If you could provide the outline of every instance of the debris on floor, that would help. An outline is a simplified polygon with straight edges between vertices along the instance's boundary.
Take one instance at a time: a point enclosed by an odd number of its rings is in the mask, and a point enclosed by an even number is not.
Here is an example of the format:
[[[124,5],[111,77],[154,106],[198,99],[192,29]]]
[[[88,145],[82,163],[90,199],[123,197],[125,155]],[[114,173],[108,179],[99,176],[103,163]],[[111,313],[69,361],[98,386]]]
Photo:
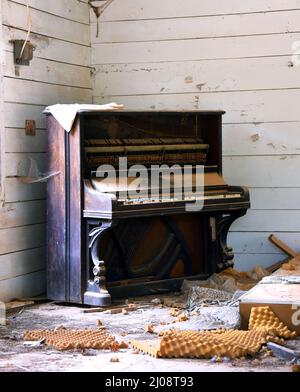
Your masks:
[[[121,348],[119,347],[125,344],[119,344],[113,336],[104,331],[98,329],[96,330],[89,329],[79,330],[74,330],[61,329],[57,330],[40,330],[26,331],[24,335],[24,341],[40,341],[44,340],[46,345],[53,347],[59,350],[82,349],[110,349]]]
[[[101,364],[101,370],[109,370],[109,362],[115,362],[114,369],[126,369],[126,362],[137,365],[154,359],[131,354],[147,353],[163,361],[171,361],[173,357],[183,361],[182,364],[188,364],[188,371],[194,366],[191,359],[196,358],[207,366],[223,366],[227,369],[249,367],[255,371],[260,370],[261,366],[284,366],[286,370],[295,371],[300,362],[294,355],[300,347],[300,341],[296,337],[297,333],[271,304],[259,303],[247,303],[249,313],[245,324],[242,307],[245,296],[250,296],[258,290],[268,287],[273,299],[279,296],[290,294],[300,282],[298,264],[293,260],[294,269],[271,275],[267,270],[257,267],[248,273],[237,271],[231,268],[219,274],[215,274],[205,281],[185,280],[180,292],[149,296],[116,301],[108,308],[93,308],[67,307],[51,303],[43,305],[33,305],[12,313],[9,318],[10,326],[0,328],[0,372],[2,363],[6,363],[10,352],[24,350],[26,355],[49,355],[62,361],[71,359],[68,355],[79,359],[81,355],[92,361],[96,358],[107,358]],[[34,314],[43,313],[43,307],[46,313],[43,318],[35,320]],[[5,338],[14,345],[9,350],[5,348]],[[64,309],[78,318],[64,317]],[[273,292],[276,285],[283,287],[279,294]],[[14,370],[24,366],[24,362],[15,363]],[[118,352],[118,357],[105,357],[112,352]],[[3,328],[11,331],[10,337],[3,334]],[[283,350],[291,355],[284,357]],[[161,365],[150,362],[159,369]],[[48,316],[54,311],[56,316]],[[35,330],[30,331],[32,324]],[[24,317],[24,313],[30,317]]]
[[[300,335],[300,313],[299,308],[300,294],[300,276],[291,276],[273,275],[262,280],[260,284],[259,284],[250,291],[241,297],[239,305],[242,322],[242,327],[245,328],[249,321],[251,310],[255,307],[268,306],[276,315],[290,330],[295,331]]]
[[[298,274],[299,276],[300,270],[300,253],[298,253],[292,249],[285,243],[273,234],[269,236],[270,243],[271,242],[272,243],[278,248],[285,253],[288,257],[288,259],[280,262],[274,265],[274,267],[278,267],[274,271],[276,275],[286,274],[286,271],[290,271],[290,274]]]
[[[138,309],[138,306],[135,304],[129,304],[125,306],[112,306],[108,308],[94,308],[86,309],[82,312],[85,313],[96,313],[115,314],[119,314],[121,313],[126,314],[129,312],[134,311]]]
[[[150,323],[146,325],[144,329],[146,331],[144,332],[150,333],[154,333],[154,326]]]
[[[300,361],[300,352],[298,352],[296,351],[275,343],[271,342],[270,341],[267,345],[267,348],[276,356],[285,360],[291,361],[295,361],[297,364],[297,361]]]
[[[226,291],[202,287],[192,286],[189,292],[187,303],[188,308],[192,311],[194,310],[203,304],[212,305],[220,305],[225,302],[225,304],[232,300],[233,294]]]
[[[31,306],[35,304],[35,301],[31,300],[15,300],[17,301],[12,301],[10,302],[5,304],[5,307],[7,312],[16,311],[20,311],[26,307]]]
[[[252,307],[249,322],[249,330],[258,330],[266,328],[273,331],[279,337],[287,339],[293,339],[297,337],[297,333],[294,331],[290,331],[286,325],[282,322],[279,319],[270,308],[268,305],[264,307]]]
[[[161,339],[147,341],[135,341],[131,342],[133,347],[152,356],[159,358],[211,358],[215,356],[221,357],[238,358],[257,353],[266,342],[274,337],[268,335],[268,331],[240,331],[234,330],[232,331],[206,331],[202,332],[188,331],[169,331],[165,333]]]
[[[191,317],[184,322],[177,321],[171,324],[160,324],[154,328],[155,333],[159,333],[165,331],[169,329],[174,330],[193,330],[197,331],[206,330],[212,330],[221,328],[226,329],[238,329],[240,326],[240,318],[238,306],[213,306],[202,308],[200,312],[189,316]]]
[[[296,337],[296,333],[289,330],[276,316],[268,307],[252,308],[248,331],[232,330],[223,330],[203,331],[199,332],[195,331],[166,331],[162,334],[162,338],[149,341],[132,341],[131,343],[134,348],[157,358],[211,358],[215,356],[221,357],[236,358],[243,357],[247,355],[253,355],[259,352],[263,345],[270,341],[285,343],[278,338],[292,339]]]
[[[270,275],[268,271],[259,266],[257,266],[248,272],[244,272],[229,268],[222,272],[218,274],[214,274],[208,279],[204,281],[197,281],[197,286],[220,290],[224,292],[234,293],[239,290],[244,291],[250,290],[252,288],[264,277]],[[189,288],[193,286],[195,282],[186,280],[183,284],[182,291],[185,291]]]
[[[291,368],[292,372],[300,372],[300,365],[296,364],[293,364]]]

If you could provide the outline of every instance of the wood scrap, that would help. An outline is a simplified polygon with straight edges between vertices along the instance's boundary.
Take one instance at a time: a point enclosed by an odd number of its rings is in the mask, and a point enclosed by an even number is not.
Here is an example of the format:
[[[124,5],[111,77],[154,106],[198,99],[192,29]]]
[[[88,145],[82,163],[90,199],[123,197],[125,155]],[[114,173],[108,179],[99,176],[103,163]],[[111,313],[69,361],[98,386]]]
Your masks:
[[[272,273],[276,271],[281,268],[286,271],[293,271],[296,269],[294,264],[298,264],[300,260],[300,253],[298,253],[292,249],[284,242],[274,235],[273,234],[269,236],[269,240],[289,257],[290,258],[281,261],[275,264],[268,268],[268,270]]]
[[[291,368],[292,372],[300,372],[300,365],[296,364],[293,364]]]
[[[295,270],[295,266],[292,264],[290,263],[292,262],[290,262],[282,264],[281,268],[288,271],[292,271]]]
[[[269,240],[276,246],[286,254],[291,257],[294,258],[295,258],[300,255],[292,249],[286,244],[281,240],[273,234],[269,236]]]
[[[145,332],[150,333],[154,333],[154,327],[152,323],[147,324],[144,328]]]
[[[285,259],[280,261],[273,264],[267,268],[266,269],[270,274],[274,273],[276,271],[281,268],[282,265],[288,261],[289,261],[289,258],[285,258]]]
[[[33,301],[28,301],[30,300],[23,301],[19,301],[15,300],[17,301],[12,301],[5,304],[5,308],[7,312],[12,312],[20,310],[26,307],[28,307],[33,305],[36,303]]]
[[[32,297],[16,298],[15,301],[19,301],[23,302],[30,301],[34,301],[35,303],[40,302],[51,302],[48,298],[48,297],[44,295],[39,295],[41,296]]]
[[[117,308],[104,311],[104,314],[120,314],[126,312],[128,313],[129,312],[137,310],[137,307],[132,304],[129,305],[125,307]]]
[[[118,314],[123,312],[123,310],[130,311],[134,311],[141,307],[136,306],[138,305],[133,304],[129,304],[125,306],[120,306],[100,308],[95,308],[85,309],[84,308],[83,313],[89,314],[90,313],[97,313],[114,314]]]
[[[273,354],[285,360],[290,361],[296,359],[294,358],[299,359],[299,354],[298,352],[272,342],[268,342],[267,344],[267,348],[272,351]]]
[[[184,313],[183,313],[179,315],[177,319],[178,322],[184,322],[189,320],[189,317]]]
[[[174,317],[178,317],[180,313],[180,310],[177,308],[172,308],[174,309],[170,310],[169,315],[170,313],[170,316]]]

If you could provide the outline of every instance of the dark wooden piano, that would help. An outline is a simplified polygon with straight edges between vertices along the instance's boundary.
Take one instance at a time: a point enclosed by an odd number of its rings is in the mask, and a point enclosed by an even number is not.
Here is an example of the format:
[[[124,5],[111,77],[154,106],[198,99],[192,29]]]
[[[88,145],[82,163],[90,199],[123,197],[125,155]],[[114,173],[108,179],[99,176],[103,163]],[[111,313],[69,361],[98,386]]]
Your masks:
[[[47,285],[48,297],[52,300],[98,306],[109,306],[112,297],[133,296],[158,293],[178,289],[185,278],[204,279],[233,265],[233,251],[227,244],[227,235],[232,223],[245,214],[250,205],[248,188],[226,184],[222,176],[222,111],[203,112],[199,111],[183,112],[95,112],[81,111],[70,133],[65,132],[52,115],[47,114],[49,172],[60,172],[48,181],[48,242]],[[159,181],[154,184],[150,180],[153,167],[160,170]],[[183,178],[190,178],[191,187],[186,190]],[[202,185],[200,192],[194,192],[197,179]],[[127,170],[133,167],[138,174],[128,174]],[[127,167],[119,164],[126,161]]]

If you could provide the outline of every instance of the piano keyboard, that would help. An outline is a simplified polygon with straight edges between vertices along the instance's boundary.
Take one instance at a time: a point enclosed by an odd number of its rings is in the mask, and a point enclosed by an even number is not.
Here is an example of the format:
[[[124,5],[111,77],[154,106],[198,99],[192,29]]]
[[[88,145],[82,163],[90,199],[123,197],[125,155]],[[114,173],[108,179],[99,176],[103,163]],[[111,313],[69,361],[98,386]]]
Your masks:
[[[223,200],[241,198],[241,194],[239,193],[232,193],[228,194],[209,195],[203,196],[188,196],[181,198],[144,198],[122,199],[116,200],[124,205],[152,204],[163,203],[186,202],[191,202],[211,200]]]

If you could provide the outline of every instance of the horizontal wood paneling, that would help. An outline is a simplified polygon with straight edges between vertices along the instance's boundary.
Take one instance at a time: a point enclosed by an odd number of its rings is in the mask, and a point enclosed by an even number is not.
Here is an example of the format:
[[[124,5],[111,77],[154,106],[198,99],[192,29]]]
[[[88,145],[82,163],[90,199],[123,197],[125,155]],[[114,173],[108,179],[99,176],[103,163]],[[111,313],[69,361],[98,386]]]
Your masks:
[[[144,63],[155,62],[165,62],[192,61],[212,59],[226,59],[248,57],[260,57],[284,55],[293,55],[292,44],[296,41],[300,41],[300,33],[292,33],[290,34],[280,34],[260,36],[250,36],[236,37],[195,39],[179,41],[161,41],[147,42],[100,44],[94,44],[92,50],[92,64]]]
[[[300,140],[299,136],[300,128],[300,122],[283,122],[279,123],[267,123],[245,124],[225,124],[223,128],[223,153],[225,156],[240,155],[277,155],[300,154]]]
[[[85,3],[78,0],[61,0],[57,1],[41,0],[29,0],[29,7],[45,12],[58,16],[85,24],[89,24],[90,17],[89,10]],[[15,2],[26,6],[27,0],[12,0]]]
[[[33,59],[29,67],[15,67],[12,53],[7,51],[5,54],[4,75],[11,78],[31,80],[34,81],[42,81],[46,83],[56,84],[75,87],[91,88],[91,72],[89,68],[52,61],[36,58]]]
[[[100,65],[96,67],[95,84],[95,91],[100,91],[104,94],[115,95],[161,94],[196,93],[194,94],[228,91],[279,89],[300,87],[300,73],[298,67],[290,67],[291,55],[282,57],[215,60],[167,63],[129,64],[122,64]]]
[[[273,232],[231,232],[229,235],[228,242],[234,249],[236,253],[245,254],[255,254],[260,253],[269,254],[284,255],[284,253],[282,252],[268,240],[269,235],[274,234],[274,230]],[[299,237],[299,233],[285,233],[281,232],[279,233],[275,233],[280,239],[288,244],[291,248],[296,250],[300,250]]]
[[[40,248],[32,249],[0,256],[0,281],[17,277],[26,274],[42,270],[45,266],[46,254],[46,250],[45,246]]]
[[[1,301],[5,302],[9,302],[13,299],[23,298],[37,296],[41,294],[45,293],[46,285],[46,274],[44,270],[24,275],[11,279],[0,281],[0,297]]]
[[[272,187],[270,188],[251,188],[250,191],[251,205],[253,209],[260,210],[274,210],[278,209],[283,210],[300,210],[300,188],[290,188],[276,188]],[[300,233],[299,235],[299,242],[300,240]],[[269,184],[265,184],[266,187]]]
[[[5,178],[4,180],[5,198],[6,202],[10,203],[13,202],[27,201],[31,200],[44,199],[46,196],[46,183],[42,183],[26,184],[22,183],[19,178]]]
[[[45,115],[43,113],[45,106],[43,105],[37,105],[14,103],[10,103],[4,102],[4,120],[6,127],[13,128],[21,128],[25,130],[25,121],[30,119],[35,120],[37,129],[42,129],[46,127]]]
[[[249,210],[246,215],[246,216],[236,221],[231,227],[231,231],[244,232],[269,232],[273,231],[284,232],[300,232],[300,210]]]
[[[18,153],[6,153],[5,156],[5,175],[8,177],[26,177],[29,175],[29,171],[32,164],[31,159],[35,161],[38,169],[41,173],[46,171],[46,154],[42,153],[22,153],[24,154]]]
[[[3,42],[2,20],[2,10],[0,5],[0,200],[1,202],[4,198],[3,177],[2,163],[4,148],[3,138],[4,130],[4,115],[3,84],[3,64],[4,54],[2,42]]]
[[[45,59],[89,67],[90,65],[90,47],[80,45],[63,41],[50,37],[32,33],[30,35],[30,40],[36,48],[34,52],[34,57],[37,58]],[[24,31],[13,27],[3,26],[3,30],[4,48],[7,51],[13,51],[13,46],[10,41],[18,39],[24,39]]]
[[[6,102],[12,102],[42,105],[49,105],[57,103],[90,103],[91,92],[89,89],[85,89],[66,86],[56,85],[33,81],[25,80],[19,80],[11,78],[5,78],[4,81],[5,98]],[[20,91],[22,91],[22,95],[20,95]]]
[[[42,152],[46,152],[47,148],[46,135],[46,130],[36,130],[35,136],[30,136],[26,135],[24,129],[6,128],[5,131],[5,152],[10,153],[15,153],[36,152],[40,153]]]
[[[224,157],[223,161],[224,167],[224,176],[227,182],[234,185],[243,184],[252,187],[300,187],[300,171],[296,170],[300,163],[300,155],[285,155],[281,156],[258,156],[228,157]]]
[[[120,42],[176,40],[185,39],[230,36],[254,35],[295,32],[299,31],[300,10],[282,12],[271,12],[251,14],[243,14],[229,15],[225,18],[222,16],[194,17],[191,24],[191,18],[177,18],[165,20],[161,19],[109,22],[100,24],[100,33],[97,38],[97,23],[93,23],[91,27],[91,33],[92,43],[107,43]]]
[[[32,24],[31,31],[38,34],[55,38],[70,42],[76,43],[87,46],[90,46],[89,28],[85,25],[71,20],[67,20],[48,13],[43,12],[39,10],[30,8],[30,11]],[[2,0],[3,19],[2,21],[3,25],[10,27],[10,26],[28,31],[28,19],[26,6],[7,0]]]
[[[248,271],[252,270],[255,266],[260,266],[264,268],[266,268],[276,263],[285,259],[286,257],[282,255],[274,254],[262,253],[248,254],[244,254],[236,253],[234,258],[234,262],[235,268],[241,271]]]
[[[300,4],[299,0],[253,0],[249,1],[233,0],[219,1],[221,0],[201,0],[201,4],[198,0],[189,0],[184,2],[181,0],[118,0],[114,0],[101,16],[101,21],[120,20],[158,19],[163,18],[175,18],[190,17],[193,19],[198,16],[212,15],[224,15],[257,12],[300,9]],[[96,21],[95,13],[91,12],[92,21]]]
[[[94,101],[98,103],[110,101],[120,102],[125,104],[126,109],[155,110],[191,110],[195,109],[208,110],[226,110],[224,117],[224,123],[250,123],[265,122],[300,121],[300,112],[298,107],[298,103],[300,99],[300,89],[295,90],[250,91],[236,92],[225,92],[190,94],[171,94],[122,96],[112,95],[106,95],[103,97],[96,96]]]
[[[4,51],[4,107],[5,144],[3,148],[3,180],[5,201],[0,210],[0,264],[0,300],[9,300],[16,297],[37,295],[45,291],[45,266],[46,224],[46,184],[24,184],[20,177],[27,176],[31,159],[35,160],[39,171],[46,172],[46,137],[44,108],[49,105],[59,103],[83,103],[92,101],[90,32],[89,25],[89,6],[86,1],[70,0],[53,1],[39,0],[29,0],[32,25],[30,40],[35,47],[34,57],[29,66],[14,67],[13,58],[13,46],[11,39],[25,39],[28,26],[26,0],[2,0],[1,6],[4,13],[3,24],[3,41],[1,45]],[[25,136],[25,120],[34,120],[36,124],[36,136]]]
[[[46,221],[46,204],[45,200],[39,200],[37,201],[31,201],[16,203],[6,203],[1,206],[0,211],[0,229],[4,229],[8,228],[34,224],[38,223],[42,223]]]
[[[1,251],[0,254],[5,254],[12,253],[33,248],[45,246],[46,242],[46,224],[35,224],[37,225],[32,225],[14,228],[0,229],[0,247]]]

